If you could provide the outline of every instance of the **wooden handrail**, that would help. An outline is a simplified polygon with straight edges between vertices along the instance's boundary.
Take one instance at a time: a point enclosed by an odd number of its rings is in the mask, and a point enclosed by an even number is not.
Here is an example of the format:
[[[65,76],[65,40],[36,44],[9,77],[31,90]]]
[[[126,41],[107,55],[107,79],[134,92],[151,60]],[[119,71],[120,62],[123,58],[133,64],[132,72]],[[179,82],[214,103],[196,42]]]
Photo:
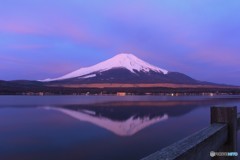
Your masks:
[[[146,157],[140,160],[183,160],[181,159],[188,160],[200,160],[211,159],[210,153],[211,151],[232,152],[236,152],[237,148],[236,146],[237,140],[237,131],[240,127],[240,114],[237,114],[237,107],[211,107],[211,124],[210,126],[199,131],[190,136],[171,145]],[[238,157],[228,157],[226,158],[236,160]],[[214,157],[214,159],[219,159],[222,157]]]
[[[199,159],[203,160],[210,157],[209,154],[202,154],[203,152],[208,153],[211,151],[219,149],[222,145],[222,144],[226,142],[227,138],[227,125],[225,124],[212,124],[212,125],[176,143],[172,145],[154,153],[149,156],[142,159],[143,160],[171,160],[184,158],[188,160],[189,159]],[[217,143],[212,143],[212,142],[216,142]],[[204,150],[201,149],[204,148]]]

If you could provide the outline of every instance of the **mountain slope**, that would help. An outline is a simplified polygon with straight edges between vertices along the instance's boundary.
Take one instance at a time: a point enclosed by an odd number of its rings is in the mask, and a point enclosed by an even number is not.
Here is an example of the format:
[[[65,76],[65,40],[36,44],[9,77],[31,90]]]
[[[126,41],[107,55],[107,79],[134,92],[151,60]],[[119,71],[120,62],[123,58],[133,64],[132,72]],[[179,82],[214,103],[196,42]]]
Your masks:
[[[112,84],[110,83],[131,84],[153,84],[162,83],[179,84],[202,85],[212,85],[212,83],[202,82],[194,79],[184,74],[177,72],[170,72],[164,69],[157,67],[146,62],[142,60],[131,54],[122,53],[115,56],[107,60],[90,67],[82,68],[70,73],[63,76],[57,78],[41,80],[48,85],[65,85],[88,84],[101,84],[105,83]]]
[[[98,76],[96,75],[113,69],[123,69],[127,70],[132,73],[135,74],[142,72],[146,73],[153,72],[157,73],[166,74],[168,73],[168,71],[152,65],[142,60],[131,54],[126,54],[122,53],[124,54],[119,54],[110,59],[107,60],[103,62],[97,64],[93,66],[84,68],[80,68],[80,69],[70,73],[58,78],[48,79],[42,80],[43,82],[47,82],[54,81],[70,79],[79,77],[80,78],[92,78]]]
[[[103,83],[123,83],[127,84],[128,83],[132,84],[145,83],[164,83],[185,84],[197,84],[204,83],[191,78],[186,75],[176,72],[168,72],[168,74],[165,74],[151,71],[146,73],[147,72],[141,72],[135,71],[135,73],[133,73],[128,70],[124,68],[115,68],[106,71],[100,72],[93,72],[92,74],[96,75],[95,76],[86,78],[86,76],[83,77],[85,78],[79,77],[73,78],[55,81],[46,82],[52,84],[52,83],[56,84],[60,83],[61,84],[82,84]]]

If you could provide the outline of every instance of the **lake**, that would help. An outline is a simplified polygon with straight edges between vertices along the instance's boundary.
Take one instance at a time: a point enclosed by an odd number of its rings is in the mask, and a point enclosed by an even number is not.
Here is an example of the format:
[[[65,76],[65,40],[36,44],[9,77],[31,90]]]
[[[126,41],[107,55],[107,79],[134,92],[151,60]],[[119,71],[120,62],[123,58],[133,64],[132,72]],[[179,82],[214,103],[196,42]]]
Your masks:
[[[186,137],[210,124],[210,106],[236,106],[240,107],[240,96],[181,96],[177,97],[165,96],[127,96],[123,97],[113,96],[0,96],[0,159],[3,160],[137,160],[144,157],[181,139]],[[240,144],[240,137],[238,141]]]

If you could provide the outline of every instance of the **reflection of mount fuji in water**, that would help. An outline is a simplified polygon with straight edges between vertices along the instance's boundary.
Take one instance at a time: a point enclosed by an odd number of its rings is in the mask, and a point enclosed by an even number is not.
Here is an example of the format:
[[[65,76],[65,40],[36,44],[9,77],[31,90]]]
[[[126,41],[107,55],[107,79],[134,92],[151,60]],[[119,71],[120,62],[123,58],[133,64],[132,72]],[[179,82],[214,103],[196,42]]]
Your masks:
[[[108,130],[120,136],[130,136],[135,134],[141,130],[151,125],[167,119],[168,119],[168,115],[164,114],[164,115],[152,118],[151,118],[147,116],[142,118],[133,116],[126,120],[122,121],[111,120],[111,119],[105,117],[97,116],[96,117],[96,112],[87,110],[79,110],[77,111],[69,109],[61,108],[49,107],[45,109],[49,109],[59,111],[63,113],[81,121],[83,121],[91,123],[100,127]]]
[[[133,135],[142,130],[152,125],[157,123],[168,119],[171,117],[176,117],[181,116],[188,113],[193,110],[199,107],[209,107],[213,105],[223,105],[227,103],[236,101],[236,99],[228,99],[220,98],[222,99],[215,98],[217,99],[206,99],[203,101],[195,101],[197,100],[189,101],[131,101],[107,102],[94,104],[74,105],[66,105],[59,107],[46,107],[44,108],[61,112],[78,120],[90,123],[110,131],[117,135],[122,136],[129,136]]]

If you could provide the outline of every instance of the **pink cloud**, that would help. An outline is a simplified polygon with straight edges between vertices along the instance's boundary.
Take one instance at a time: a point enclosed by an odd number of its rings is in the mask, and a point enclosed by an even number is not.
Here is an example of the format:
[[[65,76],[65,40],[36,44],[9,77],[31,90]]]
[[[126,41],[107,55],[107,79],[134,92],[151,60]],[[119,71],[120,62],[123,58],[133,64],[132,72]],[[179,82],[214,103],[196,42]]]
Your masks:
[[[4,55],[0,56],[0,61],[3,62],[19,63],[20,64],[25,62],[25,60],[21,58],[10,56],[5,56],[7,55],[3,56]]]
[[[220,47],[212,47],[208,48],[200,49],[195,53],[194,52],[191,56],[192,59],[197,61],[201,61],[214,64],[215,65],[223,65],[234,66],[239,65],[240,56],[237,52],[237,51],[229,49],[223,48],[219,46]]]
[[[42,66],[38,66],[38,64],[36,67],[43,72],[50,73],[60,74],[60,75],[68,73],[73,71],[79,69],[79,65],[72,63],[68,62],[70,63],[66,62],[55,62],[53,63],[44,63],[46,64]]]
[[[40,32],[39,29],[38,29],[34,26],[32,26],[26,23],[14,21],[10,22],[1,22],[0,27],[0,31],[3,32],[11,33],[24,34],[35,34]]]
[[[0,20],[0,32],[12,33],[16,34],[25,35],[50,36],[64,38],[69,40],[77,44],[85,44],[90,45],[96,47],[106,47],[107,44],[108,46],[108,40],[101,38],[92,32],[89,25],[84,21],[78,21],[71,19],[72,18],[66,15],[52,14],[44,18],[44,22],[42,18],[37,21],[34,19],[29,18],[31,17],[24,17],[20,16],[16,17],[9,17],[4,19],[6,20]],[[26,48],[28,48],[27,45]]]
[[[112,39],[110,39],[106,36],[103,38],[100,36],[94,33],[88,25],[85,24],[87,23],[81,22],[75,23],[70,20],[69,20],[66,19],[62,20],[58,23],[59,25],[58,31],[54,34],[62,36],[68,39],[77,44],[87,44],[94,47],[103,47],[103,48],[108,46]],[[99,38],[100,37],[102,38]]]
[[[27,44],[25,45],[11,45],[6,47],[9,49],[24,50],[38,49],[45,48],[46,48],[50,46],[42,45],[36,45],[38,44],[34,45],[35,44],[31,45]]]
[[[75,70],[79,69],[79,64],[59,60],[48,62],[44,62],[44,65],[42,64],[43,62],[28,60],[29,59],[24,59],[14,56],[16,57],[8,56],[0,56],[0,61],[1,61],[0,65],[0,69],[6,71],[8,70],[11,71],[11,75],[13,72],[13,74],[17,71],[19,75],[28,76],[26,75],[31,75],[35,76],[30,78],[37,79],[41,79],[52,78],[66,74]],[[50,75],[49,77],[45,75]],[[35,74],[38,73],[37,75]]]

